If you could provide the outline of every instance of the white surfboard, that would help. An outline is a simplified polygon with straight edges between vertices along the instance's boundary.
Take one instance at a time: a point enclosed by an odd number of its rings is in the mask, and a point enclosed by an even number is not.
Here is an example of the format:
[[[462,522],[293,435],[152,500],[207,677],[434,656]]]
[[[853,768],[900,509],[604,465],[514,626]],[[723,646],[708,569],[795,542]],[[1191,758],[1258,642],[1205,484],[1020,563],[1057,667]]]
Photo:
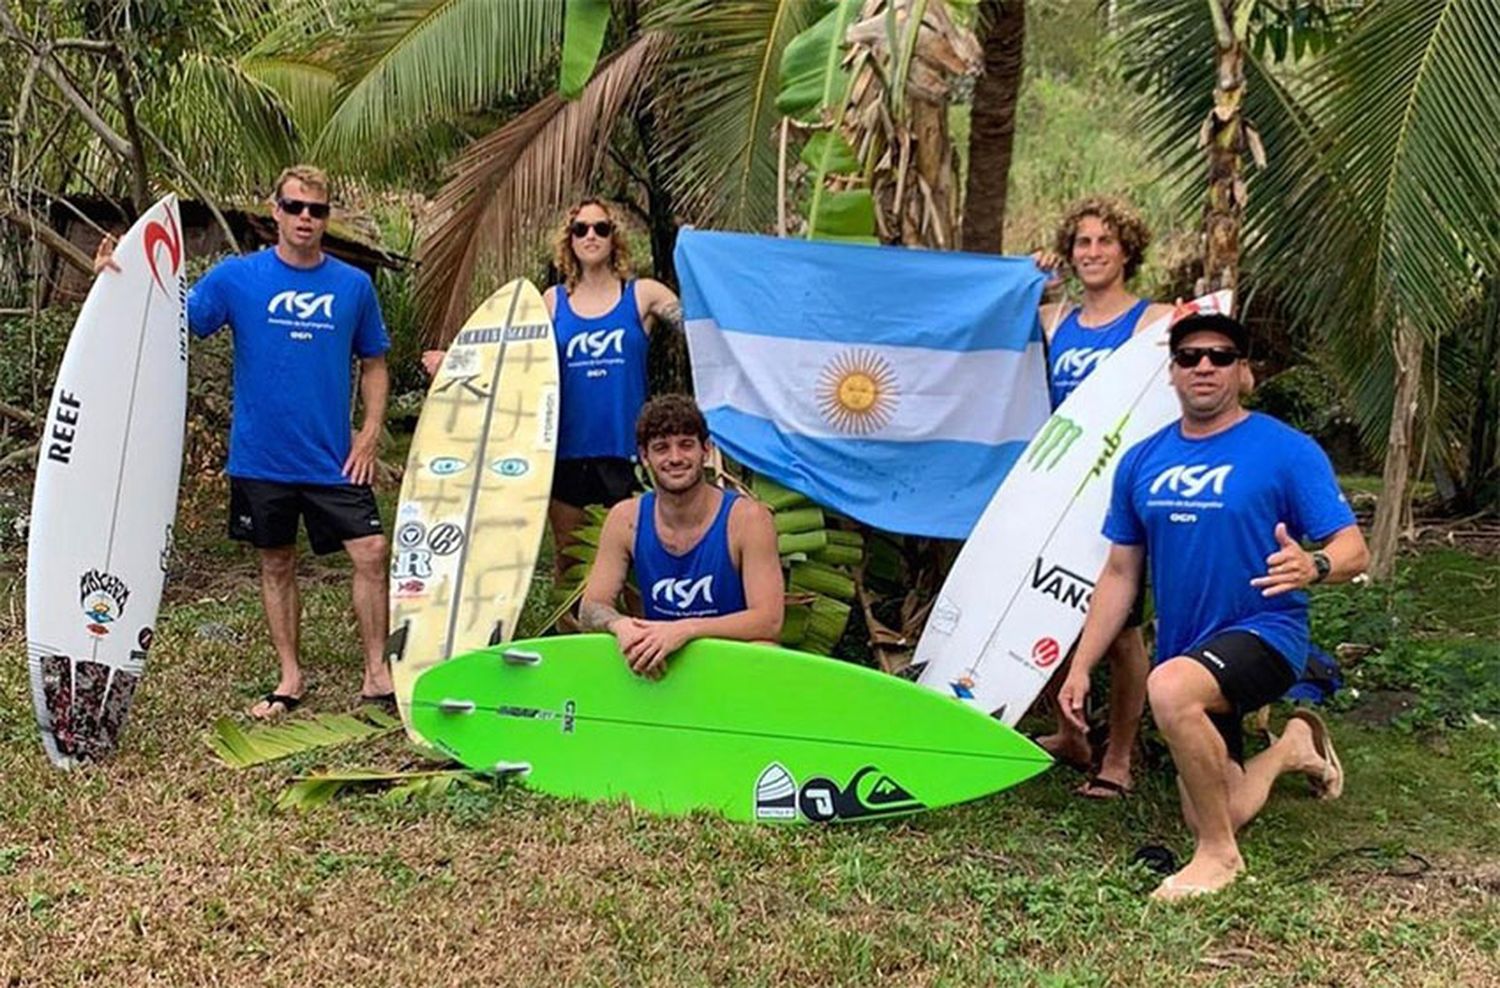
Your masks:
[[[55,384],[40,449],[32,503],[26,588],[28,660],[36,716],[48,757],[60,767],[108,756],[115,749],[150,650],[171,543],[183,445],[187,374],[187,338],[183,275],[186,260],[176,197],[168,196],[149,209],[121,239],[112,255],[121,270],[102,272],[91,288],[70,337]]]
[[[1168,333],[1173,317],[1159,319],[1118,349],[1071,394],[1042,427],[998,489],[962,549],[939,594],[915,654],[921,684],[978,707],[1012,726],[1021,718],[1067,654],[1081,630],[1095,582],[1107,558],[1109,543],[1100,532],[1110,500],[1113,474],[1124,451],[1181,416],[1179,402],[1168,376]],[[1228,312],[1231,298],[1227,290],[1197,299],[1178,312]]]

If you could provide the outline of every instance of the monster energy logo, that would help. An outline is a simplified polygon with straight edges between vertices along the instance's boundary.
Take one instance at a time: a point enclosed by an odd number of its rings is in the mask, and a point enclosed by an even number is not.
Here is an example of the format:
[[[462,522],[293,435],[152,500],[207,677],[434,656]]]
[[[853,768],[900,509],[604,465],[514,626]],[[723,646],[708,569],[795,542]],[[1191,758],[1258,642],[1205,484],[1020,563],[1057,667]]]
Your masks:
[[[1128,411],[1119,421],[1111,432],[1103,436],[1103,448],[1099,454],[1089,472],[1083,479],[1078,488],[1079,493],[1092,480],[1102,475],[1122,445],[1123,440],[1122,435],[1124,427],[1130,416]]]
[[[1055,415],[1047,420],[1039,434],[1031,445],[1026,460],[1033,470],[1050,470],[1056,465],[1071,446],[1082,434],[1082,428],[1070,419]]]

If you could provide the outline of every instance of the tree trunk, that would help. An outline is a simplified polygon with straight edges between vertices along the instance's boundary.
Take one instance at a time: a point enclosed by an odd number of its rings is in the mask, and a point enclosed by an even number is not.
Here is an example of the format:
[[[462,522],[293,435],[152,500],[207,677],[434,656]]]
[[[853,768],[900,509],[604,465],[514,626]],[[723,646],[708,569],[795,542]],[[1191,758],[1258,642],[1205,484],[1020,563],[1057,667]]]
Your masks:
[[[1385,457],[1381,491],[1372,527],[1370,542],[1372,557],[1369,573],[1372,580],[1387,580],[1393,574],[1405,507],[1408,500],[1412,458],[1412,442],[1421,384],[1424,346],[1421,334],[1403,322],[1398,322],[1393,342],[1396,367],[1396,386]]]
[[[1242,44],[1235,38],[1231,27],[1236,5],[1235,0],[1210,0],[1214,5],[1217,50],[1214,107],[1204,124],[1200,139],[1206,144],[1209,175],[1204,220],[1204,276],[1197,288],[1198,295],[1222,289],[1236,290],[1239,264],[1239,238],[1245,206],[1245,186],[1241,174],[1241,155],[1248,143],[1242,108],[1245,81]]]
[[[968,169],[963,207],[962,248],[968,251],[998,254],[1003,253],[1003,234],[1019,92],[1024,68],[1025,0],[984,0],[979,11],[983,25],[984,68],[976,86],[972,109]]]

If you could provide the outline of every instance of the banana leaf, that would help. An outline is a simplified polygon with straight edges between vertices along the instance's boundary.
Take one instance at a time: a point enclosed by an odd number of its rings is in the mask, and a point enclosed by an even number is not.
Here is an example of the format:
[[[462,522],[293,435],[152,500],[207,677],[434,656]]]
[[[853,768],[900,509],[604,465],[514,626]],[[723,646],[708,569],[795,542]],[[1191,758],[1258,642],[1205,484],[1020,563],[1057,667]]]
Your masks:
[[[365,706],[355,714],[326,714],[296,718],[265,726],[244,727],[232,717],[222,717],[217,720],[206,740],[210,748],[221,761],[230,767],[242,769],[313,750],[364,741],[396,733],[402,727],[399,720],[373,706]]]
[[[276,801],[276,808],[282,810],[311,810],[328,804],[339,795],[351,792],[388,789],[383,798],[389,802],[400,803],[416,798],[439,794],[455,786],[478,789],[492,784],[488,779],[463,769],[442,769],[399,772],[372,770],[351,770],[296,777]]]

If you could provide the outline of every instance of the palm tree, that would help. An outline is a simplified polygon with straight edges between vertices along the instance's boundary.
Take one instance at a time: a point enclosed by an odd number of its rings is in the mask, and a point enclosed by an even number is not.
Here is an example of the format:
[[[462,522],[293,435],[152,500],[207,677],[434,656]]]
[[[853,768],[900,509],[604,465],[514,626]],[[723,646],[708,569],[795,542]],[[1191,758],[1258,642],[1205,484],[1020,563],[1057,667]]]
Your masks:
[[[1268,166],[1246,208],[1249,248],[1256,261],[1256,282],[1273,288],[1318,345],[1330,353],[1368,443],[1385,448],[1385,485],[1372,536],[1373,576],[1390,574],[1407,494],[1418,411],[1426,403],[1430,415],[1454,403],[1432,403],[1424,380],[1440,391],[1441,374],[1433,366],[1432,351],[1492,291],[1500,259],[1494,204],[1500,201],[1500,149],[1487,137],[1500,116],[1493,80],[1500,74],[1500,0],[1379,0],[1361,5],[1329,2],[1323,3],[1321,27],[1340,35],[1320,56],[1282,73],[1275,70],[1276,50],[1252,44],[1242,53],[1246,84],[1241,108],[1262,132]],[[1203,107],[1215,28],[1200,0],[1133,0],[1120,6],[1131,22],[1124,37],[1136,77],[1146,82],[1153,98],[1147,117],[1158,140],[1180,145]],[[1429,418],[1437,447],[1461,441],[1468,415]],[[1180,177],[1190,163],[1180,155],[1174,160]]]
[[[979,9],[984,66],[976,86],[971,117],[968,171],[963,204],[962,246],[967,251],[1001,254],[1019,92],[1023,75],[1026,12],[1025,0],[982,0]]]

